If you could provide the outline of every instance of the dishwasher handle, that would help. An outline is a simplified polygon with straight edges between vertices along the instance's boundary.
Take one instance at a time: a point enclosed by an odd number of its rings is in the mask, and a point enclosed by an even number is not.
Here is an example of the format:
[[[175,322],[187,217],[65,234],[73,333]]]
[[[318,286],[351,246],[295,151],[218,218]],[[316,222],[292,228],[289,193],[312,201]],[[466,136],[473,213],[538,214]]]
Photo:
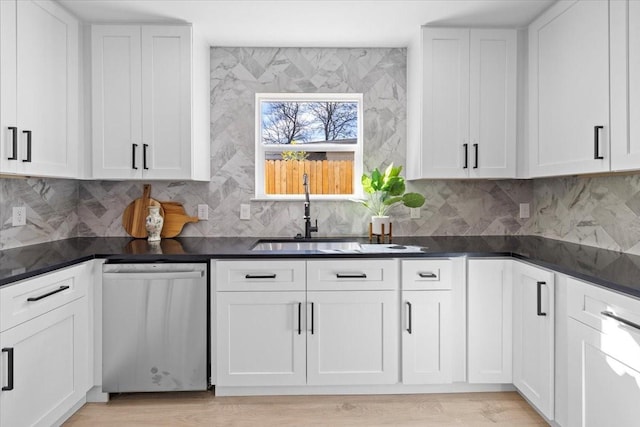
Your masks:
[[[204,271],[183,271],[185,272],[175,271],[170,272],[162,271],[143,271],[139,272],[103,272],[103,279],[131,280],[158,279],[163,279],[167,280],[172,279],[185,279],[202,278],[204,275]]]

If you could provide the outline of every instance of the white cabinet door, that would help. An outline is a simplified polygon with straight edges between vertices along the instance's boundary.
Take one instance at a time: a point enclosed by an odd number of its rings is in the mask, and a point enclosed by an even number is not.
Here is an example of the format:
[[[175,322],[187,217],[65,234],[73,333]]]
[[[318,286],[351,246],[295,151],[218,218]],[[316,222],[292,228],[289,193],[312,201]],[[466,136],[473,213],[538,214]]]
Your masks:
[[[191,28],[186,26],[143,26],[141,34],[142,62],[142,120],[143,176],[147,179],[190,179],[191,173]]]
[[[554,274],[549,271],[518,262],[514,262],[513,269],[514,276],[513,289],[513,382],[520,392],[550,420],[554,419],[554,354],[555,349],[554,342],[555,337],[554,330],[555,319],[554,298],[555,291]]]
[[[105,179],[114,178],[129,179],[142,177],[142,144],[141,67],[140,26],[92,26],[91,36],[92,50],[92,107],[93,177]]]
[[[25,0],[2,2],[2,103],[2,172],[28,175],[62,177],[76,177],[78,169],[78,139],[79,135],[78,118],[78,21],[54,2]],[[15,133],[16,137],[15,147],[13,140]]]
[[[470,383],[512,383],[512,291],[511,260],[505,259],[469,259],[468,264],[468,378]]]
[[[529,154],[531,176],[545,176],[608,171],[610,167],[609,138],[609,1],[578,0],[558,2],[532,23],[529,28],[530,149]]]
[[[423,56],[422,143],[422,178],[494,178],[515,176],[516,148],[516,32],[512,30],[495,30],[431,28],[423,28],[422,50]]]
[[[612,324],[607,327],[606,333],[600,332],[570,317],[569,322],[569,366],[568,378],[569,384],[569,427],[596,427],[605,426],[628,427],[637,426],[640,416],[640,333],[626,326]]]
[[[303,385],[306,383],[305,292],[217,292],[217,339],[216,348],[217,370],[217,386]]]
[[[422,178],[462,178],[468,176],[469,124],[469,29],[423,28],[423,59],[422,144]]]
[[[0,369],[3,388],[13,381],[12,390],[0,390],[0,426],[49,426],[54,424],[77,403],[83,399],[88,389],[88,334],[87,301],[85,297],[75,301],[19,325],[0,334]],[[10,354],[13,360],[13,367],[9,364]]]
[[[92,30],[92,115],[93,177],[105,179],[190,179],[192,158],[191,129],[191,28],[187,26],[169,26],[93,25]]]
[[[318,291],[307,293],[307,383],[313,385],[394,384],[398,382],[398,299],[395,291]]]
[[[19,129],[18,128],[16,107],[17,93],[17,71],[16,67],[17,55],[16,5],[16,1],[0,1],[0,173],[17,173],[19,153],[18,140]]]
[[[403,291],[404,322],[402,336],[402,383],[407,384],[421,384],[452,383],[452,344],[453,340],[451,291]]]
[[[473,178],[482,178],[515,177],[516,173],[516,42],[516,32],[512,30],[489,30],[471,29],[470,34],[470,96],[469,175]]]
[[[640,53],[636,47],[640,44],[640,3],[636,1],[622,0],[610,1],[611,61],[611,169],[615,171],[640,169]]]

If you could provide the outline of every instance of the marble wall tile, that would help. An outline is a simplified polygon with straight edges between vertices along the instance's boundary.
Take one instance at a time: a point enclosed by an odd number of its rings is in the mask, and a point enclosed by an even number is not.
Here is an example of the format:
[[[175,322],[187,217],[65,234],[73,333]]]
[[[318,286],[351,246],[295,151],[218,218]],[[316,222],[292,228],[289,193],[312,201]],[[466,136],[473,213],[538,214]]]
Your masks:
[[[631,253],[640,254],[640,175],[614,175],[597,177],[563,177],[534,180],[534,197],[533,222],[529,228],[530,233],[557,239]]]
[[[76,236],[78,232],[77,197],[78,183],[73,180],[38,178],[0,178],[0,249],[6,249],[67,238]],[[14,206],[26,206],[27,224],[24,226],[12,227],[12,210]]]

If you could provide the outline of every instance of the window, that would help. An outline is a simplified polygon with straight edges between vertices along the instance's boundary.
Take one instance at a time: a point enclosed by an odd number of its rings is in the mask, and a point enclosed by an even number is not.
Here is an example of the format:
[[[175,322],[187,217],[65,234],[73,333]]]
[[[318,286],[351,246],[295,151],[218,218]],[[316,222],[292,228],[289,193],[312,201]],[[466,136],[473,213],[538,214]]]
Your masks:
[[[349,199],[362,194],[360,179],[362,172],[362,94],[306,94],[260,93],[256,96],[256,199],[298,200],[303,192],[303,173],[308,175],[310,192],[317,199]]]

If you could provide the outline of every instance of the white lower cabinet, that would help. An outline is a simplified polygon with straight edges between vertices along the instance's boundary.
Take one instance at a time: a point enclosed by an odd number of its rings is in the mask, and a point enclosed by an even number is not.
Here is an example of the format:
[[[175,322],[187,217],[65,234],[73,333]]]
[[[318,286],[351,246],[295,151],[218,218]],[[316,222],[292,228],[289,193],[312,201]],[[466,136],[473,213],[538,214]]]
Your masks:
[[[520,392],[550,420],[554,419],[554,360],[555,354],[554,335],[555,315],[554,298],[555,286],[553,272],[515,261],[513,265],[514,282],[513,287],[513,382]]]
[[[216,263],[216,385],[221,387],[248,386],[343,385],[393,384],[398,382],[398,331],[397,260],[362,260],[356,261],[332,260],[312,261],[270,260],[266,261],[220,261]]]
[[[307,293],[308,308],[310,307],[307,338],[307,384],[314,385],[394,384],[398,381],[397,324],[397,296],[395,291],[319,291]]]
[[[404,324],[402,332],[402,383],[407,384],[425,384],[452,383],[452,303],[450,290],[428,291],[403,291],[403,314]]]
[[[512,383],[512,259],[468,259],[468,354],[468,382],[473,383]]]
[[[218,302],[218,348],[226,350],[218,352],[218,368],[217,379],[219,384],[239,386],[250,385],[304,385],[306,381],[306,332],[304,324],[305,300],[305,291],[297,292],[219,292],[217,296]]]
[[[0,293],[3,310],[2,315],[2,331],[0,335],[0,376],[2,387],[0,394],[0,425],[4,427],[15,426],[49,426],[61,422],[74,408],[83,403],[89,387],[89,354],[87,280],[91,277],[85,274],[85,264],[42,276],[3,288]]]
[[[569,323],[568,328],[568,427],[594,427],[605,426],[628,427],[637,426],[640,416],[640,300],[628,297],[571,279],[568,282]]]

